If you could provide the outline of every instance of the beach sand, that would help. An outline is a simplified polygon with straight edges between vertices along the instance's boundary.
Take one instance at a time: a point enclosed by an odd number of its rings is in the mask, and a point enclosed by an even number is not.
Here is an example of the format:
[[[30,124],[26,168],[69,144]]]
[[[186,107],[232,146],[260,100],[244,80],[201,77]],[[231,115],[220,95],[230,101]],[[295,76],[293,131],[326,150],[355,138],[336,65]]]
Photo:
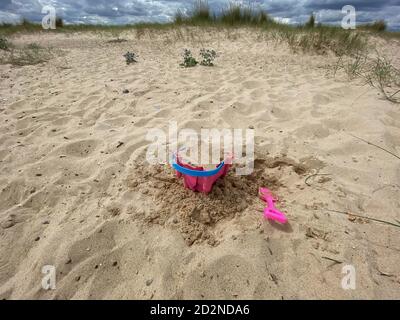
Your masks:
[[[215,31],[186,29],[128,32],[121,35],[127,42],[110,43],[111,36],[98,33],[16,35],[12,40],[17,44],[35,42],[58,51],[49,62],[34,66],[16,67],[0,64],[0,299],[396,299],[400,299],[400,228],[346,214],[356,214],[393,222],[400,221],[400,160],[388,153],[357,138],[362,138],[400,155],[400,106],[383,99],[378,90],[356,80],[350,81],[340,71],[334,78],[331,68],[337,58],[332,55],[294,53],[284,44],[266,39],[258,31],[230,29]],[[234,170],[206,196],[186,190],[168,165],[151,166],[145,159],[147,146],[146,135],[152,127],[167,130],[170,121],[176,121],[179,128],[255,128],[255,170],[251,176],[236,176]],[[287,213],[289,225],[281,226],[263,219],[263,202],[257,197],[257,188],[267,186],[279,197],[278,208]],[[187,47],[197,56],[202,47],[216,50],[219,54],[214,67],[181,68],[182,50]],[[375,44],[399,66],[399,42],[379,40]],[[56,289],[42,289],[42,268],[50,264],[56,269]],[[342,267],[353,265],[356,272],[356,289],[342,289]],[[138,63],[126,65],[123,55],[128,50],[139,54]]]

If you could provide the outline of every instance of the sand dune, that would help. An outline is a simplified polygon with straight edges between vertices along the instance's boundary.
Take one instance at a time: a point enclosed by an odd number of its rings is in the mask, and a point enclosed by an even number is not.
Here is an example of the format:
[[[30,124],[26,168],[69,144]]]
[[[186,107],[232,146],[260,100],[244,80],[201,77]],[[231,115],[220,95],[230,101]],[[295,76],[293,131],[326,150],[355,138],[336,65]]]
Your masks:
[[[35,42],[61,50],[49,63],[18,68],[0,65],[0,142],[0,298],[67,299],[191,299],[297,299],[400,298],[400,228],[331,212],[337,210],[395,222],[400,220],[400,163],[398,159],[354,137],[361,137],[400,155],[400,108],[381,97],[375,89],[340,75],[333,77],[328,66],[334,63],[336,57],[293,53],[284,45],[263,39],[256,33],[244,30],[198,34],[188,29],[181,39],[175,30],[146,34],[125,33],[126,42],[108,43],[111,37],[92,34],[19,35],[14,38],[15,43]],[[249,177],[239,177],[231,173],[207,196],[185,190],[168,166],[150,166],[144,159],[147,145],[146,134],[150,128],[167,128],[170,120],[176,121],[180,128],[255,128],[256,171]],[[279,207],[288,214],[290,225],[283,227],[264,221],[262,214],[263,203],[257,198],[257,187],[268,186],[280,197]],[[215,49],[219,54],[214,67],[180,68],[182,48],[190,48],[195,54],[203,47]],[[342,290],[343,265],[354,265],[357,273],[357,290]],[[55,265],[57,272],[56,290],[42,290],[43,265]],[[140,55],[138,63],[127,66],[122,56],[128,49]],[[398,44],[381,42],[381,47],[397,61]]]

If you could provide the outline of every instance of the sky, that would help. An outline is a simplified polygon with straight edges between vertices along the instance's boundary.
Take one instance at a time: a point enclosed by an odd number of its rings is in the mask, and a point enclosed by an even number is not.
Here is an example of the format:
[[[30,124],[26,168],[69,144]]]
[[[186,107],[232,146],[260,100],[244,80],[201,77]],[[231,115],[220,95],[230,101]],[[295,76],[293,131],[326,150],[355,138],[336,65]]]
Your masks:
[[[194,0],[88,0],[0,0],[0,23],[11,23],[19,21],[23,17],[33,21],[40,22],[45,14],[41,12],[44,5],[50,5],[56,8],[57,16],[62,17],[66,23],[120,24],[143,22],[166,22],[171,21],[178,8],[184,12],[189,12],[193,5]],[[389,29],[394,30],[400,30],[400,0],[248,0],[240,1],[218,0],[208,0],[210,7],[217,12],[232,2],[243,3],[251,3],[255,6],[264,9],[274,18],[279,21],[291,24],[304,23],[313,12],[316,16],[317,21],[326,24],[339,24],[344,16],[341,8],[346,5],[352,5],[356,10],[356,23],[363,23],[383,19],[388,23]]]

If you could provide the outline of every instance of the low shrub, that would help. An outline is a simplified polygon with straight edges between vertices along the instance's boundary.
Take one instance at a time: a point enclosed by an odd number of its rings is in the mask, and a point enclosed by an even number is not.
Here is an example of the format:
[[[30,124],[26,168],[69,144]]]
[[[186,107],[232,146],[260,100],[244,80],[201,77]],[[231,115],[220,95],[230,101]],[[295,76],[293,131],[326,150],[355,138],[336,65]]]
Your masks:
[[[129,51],[122,56],[124,56],[126,60],[126,64],[128,65],[132,63],[136,63],[137,61],[138,56],[134,53]]]
[[[9,50],[10,46],[10,44],[7,39],[6,39],[2,37],[0,37],[0,50]]]
[[[180,65],[186,68],[197,66],[198,62],[192,55],[191,51],[187,49],[184,49],[183,57],[184,61]]]
[[[200,65],[207,66],[214,66],[214,64],[213,62],[217,56],[216,52],[213,50],[205,49],[201,49],[200,51],[200,55],[202,58]]]

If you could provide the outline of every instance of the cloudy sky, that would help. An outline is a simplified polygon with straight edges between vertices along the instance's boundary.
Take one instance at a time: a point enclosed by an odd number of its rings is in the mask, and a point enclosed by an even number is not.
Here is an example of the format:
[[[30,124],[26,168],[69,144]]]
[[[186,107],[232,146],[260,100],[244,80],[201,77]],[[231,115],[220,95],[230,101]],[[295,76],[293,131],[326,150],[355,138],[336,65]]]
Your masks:
[[[30,20],[40,22],[43,16],[42,7],[46,5],[55,6],[58,16],[62,16],[67,23],[96,23],[119,24],[142,22],[166,22],[171,20],[178,8],[184,12],[190,10],[193,4],[193,0],[0,0],[0,22],[15,22],[24,17]],[[344,15],[341,10],[344,5],[353,5],[356,10],[357,23],[369,22],[380,19],[385,19],[392,30],[400,30],[400,0],[245,0],[235,2],[251,3],[264,9],[272,16],[278,20],[287,23],[301,23],[307,20],[311,12],[315,13],[319,22],[333,24],[340,23]],[[209,0],[210,7],[217,11],[227,6],[228,0]]]

